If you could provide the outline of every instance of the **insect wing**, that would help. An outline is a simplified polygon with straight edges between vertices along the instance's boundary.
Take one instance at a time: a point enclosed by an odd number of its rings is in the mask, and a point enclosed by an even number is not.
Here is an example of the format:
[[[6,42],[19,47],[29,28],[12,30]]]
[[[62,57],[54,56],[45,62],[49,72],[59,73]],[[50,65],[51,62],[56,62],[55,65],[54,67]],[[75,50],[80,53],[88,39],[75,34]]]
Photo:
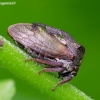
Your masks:
[[[35,30],[33,29],[32,24],[24,23],[18,23],[20,24],[16,24],[9,27],[8,30],[9,35],[16,41],[21,44],[26,48],[28,48],[35,52],[40,54],[44,56],[55,58],[61,58],[65,56],[67,57],[71,57],[72,54],[70,50],[66,48],[66,46],[58,40],[55,36],[51,35],[50,35],[45,31],[47,30],[44,30],[40,27],[39,27]]]

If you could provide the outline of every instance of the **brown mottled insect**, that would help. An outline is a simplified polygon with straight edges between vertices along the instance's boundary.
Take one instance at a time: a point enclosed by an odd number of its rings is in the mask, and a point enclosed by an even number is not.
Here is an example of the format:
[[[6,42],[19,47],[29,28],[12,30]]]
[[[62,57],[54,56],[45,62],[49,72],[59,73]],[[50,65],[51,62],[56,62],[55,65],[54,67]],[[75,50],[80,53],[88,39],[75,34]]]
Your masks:
[[[76,76],[78,70],[81,63],[81,61],[85,52],[85,48],[79,44],[67,33],[61,30],[54,28],[52,28],[43,24],[37,23],[30,24],[26,23],[18,23],[13,25],[8,28],[8,32],[9,34],[19,46],[25,49],[30,55],[34,57],[33,60],[34,60],[38,62],[43,63],[50,66],[51,67],[46,68],[46,67],[40,72],[44,71],[49,72],[58,72],[59,76],[60,77],[64,79],[56,85],[52,90],[55,90],[56,87],[61,84],[65,83],[69,81],[75,76]]]

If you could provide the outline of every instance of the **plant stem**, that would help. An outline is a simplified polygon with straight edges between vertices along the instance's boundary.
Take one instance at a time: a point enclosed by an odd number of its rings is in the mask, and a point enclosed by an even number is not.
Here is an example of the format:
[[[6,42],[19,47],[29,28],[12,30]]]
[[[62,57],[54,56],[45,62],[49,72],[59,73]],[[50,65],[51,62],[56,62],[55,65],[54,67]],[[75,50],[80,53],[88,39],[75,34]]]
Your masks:
[[[31,57],[20,49],[12,44],[4,38],[1,35],[0,37],[0,41],[1,39],[4,43],[4,44],[2,48],[0,48],[0,67],[1,65],[3,69],[4,68],[8,70],[20,78],[40,91],[45,95],[45,94],[49,96],[47,97],[52,99],[49,100],[93,100],[82,92],[72,85],[68,83],[67,83],[63,85],[58,86],[55,91],[52,91],[52,89],[58,82],[59,81],[57,77],[55,77],[52,73],[44,72],[39,75],[38,74],[39,71],[41,71],[44,65],[39,63],[37,63],[33,61],[31,61],[25,62],[26,59],[30,59]]]

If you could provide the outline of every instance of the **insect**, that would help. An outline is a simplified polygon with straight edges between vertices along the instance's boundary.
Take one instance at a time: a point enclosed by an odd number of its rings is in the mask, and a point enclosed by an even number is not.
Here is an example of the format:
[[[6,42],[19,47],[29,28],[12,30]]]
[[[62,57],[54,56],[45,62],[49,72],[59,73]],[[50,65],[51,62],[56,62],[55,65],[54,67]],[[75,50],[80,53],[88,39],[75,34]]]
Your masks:
[[[50,72],[58,72],[59,77],[63,79],[63,80],[58,83],[52,90],[54,91],[58,85],[63,84],[71,80],[77,74],[79,67],[81,63],[81,61],[85,52],[85,48],[81,45],[76,42],[69,34],[61,30],[54,28],[51,27],[44,24],[38,23],[29,24],[27,23],[20,23],[16,24],[9,26],[8,31],[9,35],[12,37],[16,44],[20,46],[22,48],[26,50],[33,58],[36,62],[42,63],[48,65],[49,65],[49,67],[45,67],[40,73],[43,71]]]

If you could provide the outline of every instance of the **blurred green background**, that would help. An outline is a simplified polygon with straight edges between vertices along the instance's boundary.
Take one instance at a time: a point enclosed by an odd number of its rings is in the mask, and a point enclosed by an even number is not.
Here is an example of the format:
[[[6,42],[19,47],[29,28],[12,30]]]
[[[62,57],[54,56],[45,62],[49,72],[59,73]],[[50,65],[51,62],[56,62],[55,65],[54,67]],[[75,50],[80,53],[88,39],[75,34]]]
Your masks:
[[[9,26],[16,23],[22,23],[20,22],[27,23],[40,22],[51,26],[57,28],[64,30],[69,33],[72,37],[86,48],[86,52],[79,71],[77,76],[71,81],[69,82],[72,84],[92,98],[98,100],[100,100],[100,95],[99,97],[100,91],[100,42],[100,1],[98,0],[25,0],[19,0],[21,1],[15,0],[16,4],[14,5],[6,5],[4,6],[0,5],[0,35],[4,36],[5,37],[9,40],[11,41],[10,37],[7,34],[7,30],[8,26]],[[49,100],[49,97],[42,95],[42,93],[32,89],[29,85],[18,78],[8,71],[4,69],[0,68],[0,80],[7,79],[12,79],[15,81],[16,89],[16,93],[14,97],[13,96],[13,100],[41,100]]]

